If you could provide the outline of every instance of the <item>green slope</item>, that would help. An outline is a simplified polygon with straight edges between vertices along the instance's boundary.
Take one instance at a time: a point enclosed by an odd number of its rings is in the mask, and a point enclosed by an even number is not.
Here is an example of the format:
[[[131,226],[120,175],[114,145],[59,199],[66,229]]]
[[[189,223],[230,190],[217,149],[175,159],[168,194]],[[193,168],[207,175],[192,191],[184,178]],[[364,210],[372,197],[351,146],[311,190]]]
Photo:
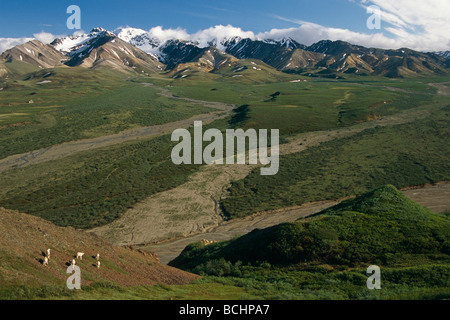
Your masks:
[[[358,195],[387,184],[392,184],[399,188],[447,180],[450,176],[448,157],[450,153],[450,147],[448,143],[450,116],[450,105],[434,112],[429,116],[407,123],[384,127],[375,127],[350,136],[329,141],[300,152],[280,156],[280,170],[276,176],[261,176],[259,170],[254,170],[246,178],[233,182],[229,189],[230,196],[222,200],[221,204],[226,215],[232,218],[247,216],[256,212],[275,209],[328,199],[336,199],[352,195]],[[429,104],[429,111],[439,106],[439,104]]]
[[[353,266],[366,266],[376,264],[385,266],[408,265],[416,265],[418,261],[431,261],[435,259],[448,262],[450,251],[450,221],[448,217],[434,213],[412,201],[390,184],[356,198],[342,203],[309,218],[292,223],[286,223],[262,230],[256,230],[237,239],[206,246],[196,243],[187,247],[178,258],[172,261],[170,265],[191,271],[202,264],[223,258],[234,263],[238,261],[255,265],[265,262],[282,267],[295,264],[307,263]]]

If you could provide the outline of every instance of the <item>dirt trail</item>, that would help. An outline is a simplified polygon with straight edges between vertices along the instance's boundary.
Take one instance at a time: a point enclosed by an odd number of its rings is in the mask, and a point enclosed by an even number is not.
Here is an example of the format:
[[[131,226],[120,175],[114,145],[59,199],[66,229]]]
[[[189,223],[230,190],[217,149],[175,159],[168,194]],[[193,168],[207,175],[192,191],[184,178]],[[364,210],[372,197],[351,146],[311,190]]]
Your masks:
[[[406,188],[402,189],[403,193],[410,198],[420,204],[428,208],[434,212],[441,213],[441,212],[450,211],[450,181],[445,182],[441,182],[434,185],[427,185],[423,187],[414,187]]]
[[[449,87],[450,82],[446,82],[448,83],[430,83],[429,85],[437,89],[438,91],[438,95],[450,97],[450,85]]]
[[[107,225],[90,230],[100,236],[117,245],[140,246],[167,240],[191,236],[204,233],[222,224],[224,220],[218,202],[227,195],[227,189],[232,181],[243,179],[257,166],[253,165],[212,165],[203,167],[191,176],[188,182],[173,189],[153,195],[142,201],[124,213],[121,218]],[[432,108],[419,108],[407,112],[387,117],[374,121],[361,123],[351,127],[340,129],[305,133],[289,139],[289,143],[280,146],[280,155],[304,151],[308,148],[330,140],[350,136],[369,128],[409,122],[419,118],[426,117]],[[280,221],[284,221],[282,217]]]
[[[218,110],[210,113],[197,115],[188,119],[152,126],[133,129],[124,131],[117,134],[88,139],[69,142],[21,154],[11,156],[0,160],[0,173],[15,168],[20,168],[66,157],[79,152],[95,149],[138,139],[147,139],[171,133],[178,128],[187,128],[193,125],[194,121],[203,121],[204,124],[208,124],[216,120],[227,117],[236,106],[217,102],[212,102],[183,98],[174,97],[167,89],[161,89],[160,95],[170,98],[187,101],[194,104],[198,104]]]

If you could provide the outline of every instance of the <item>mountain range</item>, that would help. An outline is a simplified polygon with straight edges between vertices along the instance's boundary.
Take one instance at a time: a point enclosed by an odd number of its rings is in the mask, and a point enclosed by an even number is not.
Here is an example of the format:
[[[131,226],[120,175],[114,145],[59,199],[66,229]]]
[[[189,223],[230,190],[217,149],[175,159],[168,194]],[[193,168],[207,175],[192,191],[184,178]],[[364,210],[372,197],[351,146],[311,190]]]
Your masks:
[[[190,69],[206,72],[214,72],[225,66],[230,67],[237,61],[250,59],[259,60],[278,71],[308,75],[332,75],[336,73],[366,75],[379,75],[393,78],[415,76],[421,74],[429,74],[440,75],[447,74],[450,66],[450,52],[424,53],[405,48],[396,50],[389,50],[359,46],[342,41],[325,40],[306,46],[290,38],[275,40],[259,40],[236,37],[217,39],[212,39],[204,46],[198,42],[179,39],[163,39],[150,35],[142,29],[122,28],[111,32],[102,28],[95,28],[88,34],[80,33],[57,39],[49,44],[44,44],[36,40],[17,46],[4,52],[0,57],[4,62],[21,61],[43,69],[66,65],[71,67],[78,66],[89,68],[111,68],[118,71],[144,73],[166,71],[175,77],[179,71]],[[6,73],[5,68],[1,66],[0,73]]]

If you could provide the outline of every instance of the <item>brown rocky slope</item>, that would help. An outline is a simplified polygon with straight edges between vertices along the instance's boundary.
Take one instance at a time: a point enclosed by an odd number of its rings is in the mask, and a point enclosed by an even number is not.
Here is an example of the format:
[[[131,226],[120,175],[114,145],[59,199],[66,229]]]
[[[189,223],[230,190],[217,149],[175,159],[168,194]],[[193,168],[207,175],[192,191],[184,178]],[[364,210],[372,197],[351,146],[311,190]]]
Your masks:
[[[128,248],[111,246],[99,237],[93,234],[71,228],[64,228],[58,227],[40,218],[0,208],[0,288],[6,288],[19,285],[34,287],[45,286],[64,286],[69,276],[66,272],[70,261],[76,257],[77,252],[84,252],[85,254],[82,260],[76,260],[81,270],[81,287],[96,282],[108,282],[123,286],[130,286],[164,284],[186,284],[198,279],[198,276],[161,264],[156,255]],[[52,249],[48,267],[43,265],[45,253],[48,248]],[[95,255],[100,254],[101,267],[97,270]]]

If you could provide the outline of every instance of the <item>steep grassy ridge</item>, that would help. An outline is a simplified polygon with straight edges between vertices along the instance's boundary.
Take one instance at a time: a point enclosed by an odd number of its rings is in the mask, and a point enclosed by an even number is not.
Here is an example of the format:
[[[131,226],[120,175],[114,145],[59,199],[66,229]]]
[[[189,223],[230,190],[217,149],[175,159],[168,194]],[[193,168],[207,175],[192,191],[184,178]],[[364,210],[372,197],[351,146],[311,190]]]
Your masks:
[[[450,295],[450,220],[448,214],[436,214],[410,200],[391,185],[387,185],[323,211],[315,216],[261,230],[256,230],[233,240],[211,244],[194,243],[185,248],[181,255],[172,261],[170,265],[204,275],[214,276],[215,281],[244,288],[249,292],[255,292],[267,299],[448,299]],[[381,290],[367,290],[367,267],[374,264],[381,267]]]

